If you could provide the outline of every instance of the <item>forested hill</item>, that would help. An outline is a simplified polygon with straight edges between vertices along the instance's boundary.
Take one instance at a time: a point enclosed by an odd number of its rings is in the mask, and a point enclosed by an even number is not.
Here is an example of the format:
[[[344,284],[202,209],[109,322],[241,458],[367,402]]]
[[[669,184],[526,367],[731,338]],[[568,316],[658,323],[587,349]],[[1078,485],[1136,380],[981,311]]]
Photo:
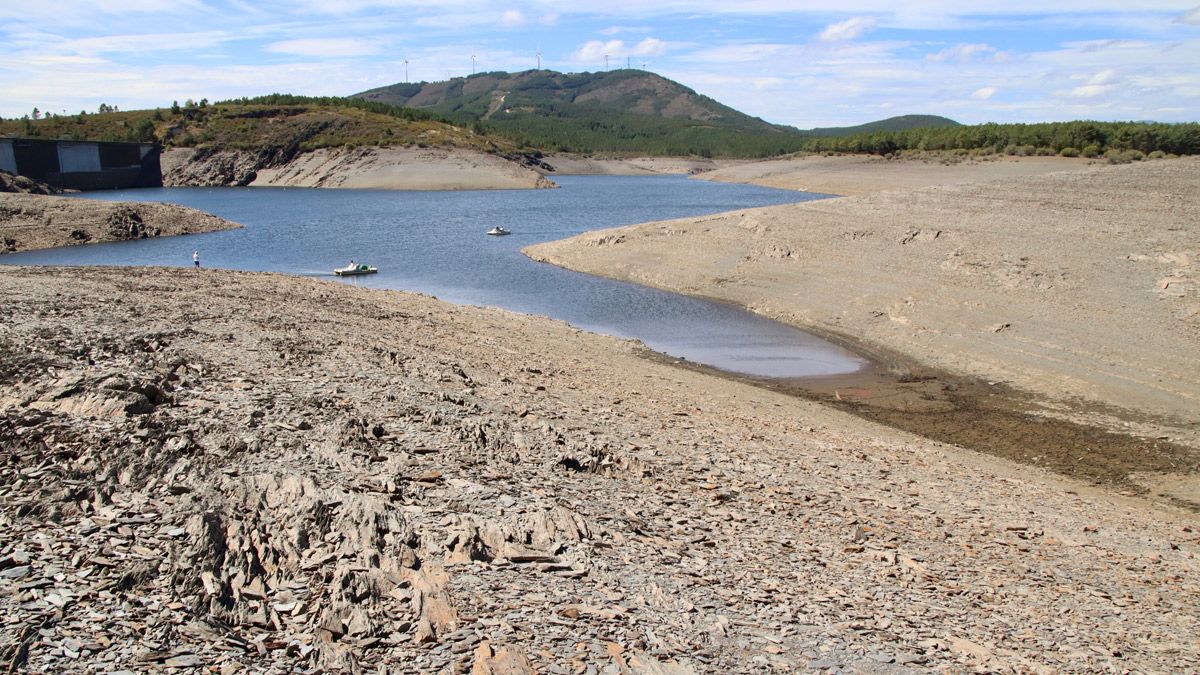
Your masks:
[[[434,83],[397,84],[355,94],[359,98],[424,110],[478,130],[501,134],[523,145],[554,151],[594,152],[598,151],[631,152],[671,155],[767,156],[800,150],[804,138],[792,128],[775,125],[740,112],[666,78],[642,70],[625,69],[596,73],[565,74],[542,69],[515,73],[491,72]]]
[[[957,127],[962,126],[959,122],[945,117],[934,115],[903,115],[860,125],[848,127],[815,128],[799,132],[809,137],[839,137],[880,132],[890,132],[916,129]]]
[[[680,84],[650,72],[630,68],[604,72],[567,74],[546,70],[533,70],[516,73],[488,72],[442,82],[400,83],[355,94],[356,98],[426,111],[479,131],[504,136],[518,144],[546,151],[636,153],[658,155],[690,155],[740,157],[767,157],[801,151],[807,148],[808,139],[928,127],[958,126],[956,121],[932,115],[906,115],[853,127],[804,130],[770,123],[736,110]]]
[[[718,128],[763,132],[779,132],[779,127],[742,113],[677,83],[647,71],[624,69],[597,73],[565,74],[547,70],[533,70],[512,74],[504,72],[487,72],[443,82],[393,85],[356,94],[359,98],[426,110],[456,121],[499,120],[524,114],[560,115],[572,108],[603,110],[706,124]]]

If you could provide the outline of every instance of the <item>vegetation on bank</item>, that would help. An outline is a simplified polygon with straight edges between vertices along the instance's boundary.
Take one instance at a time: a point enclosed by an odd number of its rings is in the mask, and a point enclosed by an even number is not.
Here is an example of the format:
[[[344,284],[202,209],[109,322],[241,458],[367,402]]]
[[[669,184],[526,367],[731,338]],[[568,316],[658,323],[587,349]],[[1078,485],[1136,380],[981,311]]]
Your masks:
[[[167,147],[194,147],[212,151],[229,149],[288,155],[327,147],[404,146],[460,147],[501,154],[515,153],[515,147],[508,140],[487,138],[467,129],[456,127],[427,112],[361,100],[332,97],[308,97],[274,94],[268,96],[210,103],[206,100],[150,110],[101,112],[0,121],[0,135],[53,139],[138,142],[157,142]]]
[[[816,152],[824,151],[886,155],[906,151],[942,151],[1033,156],[1099,157],[1135,159],[1155,154],[1200,155],[1200,124],[1192,123],[1176,124],[1129,122],[1075,121],[1056,123],[1020,124],[985,124],[969,126],[883,131],[832,138],[810,139],[805,150]]]
[[[695,121],[616,113],[600,108],[585,106],[567,108],[548,106],[538,115],[527,114],[501,115],[472,123],[472,128],[487,134],[504,137],[523,147],[536,148],[545,152],[633,154],[655,156],[683,156],[763,158],[806,150],[806,139],[785,131],[755,132],[723,128]]]

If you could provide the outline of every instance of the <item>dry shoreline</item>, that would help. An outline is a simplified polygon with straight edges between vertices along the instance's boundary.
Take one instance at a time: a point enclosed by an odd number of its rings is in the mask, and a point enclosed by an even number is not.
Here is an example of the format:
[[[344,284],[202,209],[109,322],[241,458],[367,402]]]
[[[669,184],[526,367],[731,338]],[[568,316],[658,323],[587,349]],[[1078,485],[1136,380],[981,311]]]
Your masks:
[[[0,269],[0,609],[8,618],[0,657],[29,671],[211,668],[543,672],[614,668],[635,673],[803,671],[837,669],[898,673],[930,670],[1188,670],[1200,666],[1197,515],[1127,498],[1033,468],[942,445],[783,394],[647,360],[637,343],[582,332],[560,322],[484,308],[451,306],[420,295],[269,274],[144,268],[10,268]]]
[[[529,167],[499,156],[455,148],[383,147],[358,148],[320,149],[302,154],[283,165],[267,168],[260,167],[262,159],[258,154],[246,151],[224,150],[198,157],[198,151],[188,148],[174,148],[162,153],[164,184],[171,186],[238,186],[413,190],[539,189],[556,187],[553,183]]]
[[[909,190],[941,185],[950,185],[1037,176],[1053,172],[1079,169],[1094,164],[1095,160],[1054,157],[1023,157],[1001,156],[965,157],[935,155],[924,159],[888,158],[871,155],[839,155],[831,156],[812,155],[721,166],[697,175],[697,179],[724,182],[749,183],[769,187],[844,196],[859,196],[885,191]]]
[[[618,175],[627,176],[650,175],[695,175],[730,167],[752,163],[748,160],[718,160],[694,157],[610,157],[587,155],[561,154],[553,154],[543,157],[545,164],[553,168],[553,172],[543,172],[547,175]]]
[[[835,176],[833,160],[867,173],[856,184],[873,186],[873,194],[592,232],[525,250],[532,257],[587,272],[731,302],[794,325],[905,356],[920,378],[929,369],[939,376],[931,387],[908,386],[910,401],[937,395],[947,376],[1002,384],[1022,394],[1025,412],[1191,447],[1180,469],[1189,475],[1200,446],[1200,364],[1195,347],[1200,315],[1195,259],[1200,252],[1199,209],[1194,199],[1200,160],[1186,159],[1121,166],[1087,166],[1046,173],[1054,163],[944,167],[923,172],[918,181],[952,177],[961,183],[908,190],[895,189],[903,165],[860,158],[812,158],[766,172],[805,181],[814,172]],[[1185,476],[1179,498],[1200,502],[1200,481]],[[984,176],[1015,171],[1020,176],[976,183],[960,181],[976,169]],[[880,393],[872,390],[858,396],[867,405]],[[752,165],[738,169],[744,177],[753,173]]]

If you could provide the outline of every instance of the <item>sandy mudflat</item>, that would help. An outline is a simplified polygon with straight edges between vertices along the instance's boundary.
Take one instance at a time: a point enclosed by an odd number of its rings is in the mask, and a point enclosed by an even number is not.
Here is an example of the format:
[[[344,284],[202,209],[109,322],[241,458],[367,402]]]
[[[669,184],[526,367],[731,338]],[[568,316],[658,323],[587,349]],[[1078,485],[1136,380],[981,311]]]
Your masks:
[[[164,182],[169,185],[240,185],[286,187],[357,188],[411,190],[526,189],[554,187],[553,183],[528,167],[498,156],[458,149],[403,147],[369,147],[350,149],[321,149],[305,153],[280,166],[268,168],[256,166],[262,160],[254,153],[238,151],[220,151],[199,160],[193,160],[195,151],[190,149],[170,149],[162,157]]]
[[[109,202],[85,199],[31,194],[0,193],[0,253],[153,237],[199,233],[241,228],[241,225],[191,208],[168,204]]]
[[[932,366],[1009,385],[1040,396],[1053,412],[1200,446],[1200,174],[1200,159],[1179,159],[1118,166],[1095,165],[1039,175],[900,190],[594,232],[528,249],[531,256],[583,271],[733,302],[786,322],[840,335],[867,346],[880,346]],[[1004,165],[951,166],[959,177],[973,170],[984,180]],[[859,179],[858,185],[895,184],[895,167],[883,164],[884,176]],[[849,183],[831,180],[823,189],[846,192]]]
[[[744,160],[719,160],[701,158],[677,157],[653,157],[613,158],[564,154],[547,156],[544,161],[556,170],[549,175],[559,174],[566,175],[647,175],[694,174],[747,164]]]
[[[915,189],[929,186],[981,182],[1000,179],[1033,176],[1087,166],[1093,160],[1050,157],[996,157],[956,160],[951,159],[933,160],[885,159],[877,156],[855,155],[811,156],[722,166],[697,176],[701,179],[726,182],[750,183],[776,188],[848,196],[861,195],[882,191]]]
[[[193,270],[0,268],[0,553],[0,657],[29,672],[212,669],[443,672],[763,673],[838,669],[854,672],[1192,671],[1200,667],[1200,538],[1195,514],[1145,504],[1049,474],[895,432],[807,401],[645,359],[635,343],[581,332],[558,322],[482,308],[450,306],[427,297],[275,275]],[[1154,165],[1109,174],[1143,180]]]

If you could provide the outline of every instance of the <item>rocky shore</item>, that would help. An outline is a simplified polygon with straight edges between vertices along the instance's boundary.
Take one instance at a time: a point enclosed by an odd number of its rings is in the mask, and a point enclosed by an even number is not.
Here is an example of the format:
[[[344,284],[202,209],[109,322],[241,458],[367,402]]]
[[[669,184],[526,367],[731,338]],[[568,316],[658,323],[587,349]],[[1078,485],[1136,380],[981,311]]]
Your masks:
[[[519,189],[552,188],[556,186],[531,167],[504,157],[466,149],[402,147],[363,147],[359,148],[327,148],[298,154],[283,161],[260,153],[236,150],[202,151],[189,148],[176,148],[165,151],[162,157],[164,184],[172,186],[230,186],[356,188],[412,190]]]
[[[1187,671],[1200,667],[1200,595],[1196,515],[1103,491],[1044,472],[920,439],[796,398],[644,358],[638,343],[589,334],[550,320],[301,278],[205,270],[0,268],[0,568],[1,658],[10,668],[33,672],[182,670],[292,672],[297,670],[506,673],[860,671],[894,673],[933,670],[1008,672]]]
[[[190,208],[171,204],[112,202],[37,194],[11,193],[0,192],[0,254],[21,251],[85,244],[200,233],[240,228],[242,225]]]

